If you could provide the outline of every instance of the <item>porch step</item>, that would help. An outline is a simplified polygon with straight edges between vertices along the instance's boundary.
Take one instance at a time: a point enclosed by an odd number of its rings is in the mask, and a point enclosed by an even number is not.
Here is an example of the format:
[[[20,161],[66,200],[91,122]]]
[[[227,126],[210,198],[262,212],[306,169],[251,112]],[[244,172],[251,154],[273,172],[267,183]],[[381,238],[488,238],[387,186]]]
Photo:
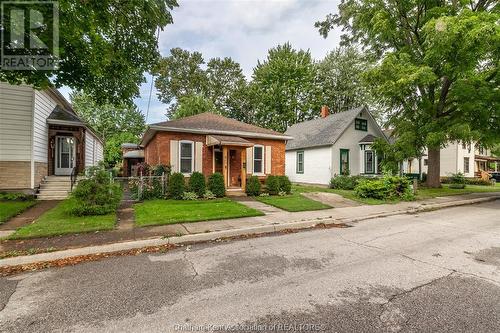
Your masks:
[[[37,195],[37,200],[63,200],[67,198],[67,195],[63,196],[51,195]]]
[[[37,195],[37,200],[61,200],[67,198],[70,192],[71,188],[71,180],[70,176],[47,176],[40,185],[39,191]]]
[[[227,189],[226,191],[226,195],[229,197],[240,197],[247,196],[246,194],[243,190],[239,189]]]

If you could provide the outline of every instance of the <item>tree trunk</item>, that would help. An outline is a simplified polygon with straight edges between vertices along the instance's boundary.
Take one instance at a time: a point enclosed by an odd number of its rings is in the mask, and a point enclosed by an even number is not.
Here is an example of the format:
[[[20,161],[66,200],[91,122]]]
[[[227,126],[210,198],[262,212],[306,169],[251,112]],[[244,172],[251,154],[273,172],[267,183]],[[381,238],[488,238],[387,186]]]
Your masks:
[[[428,148],[428,169],[426,185],[431,188],[437,188],[441,187],[440,180],[440,149]]]

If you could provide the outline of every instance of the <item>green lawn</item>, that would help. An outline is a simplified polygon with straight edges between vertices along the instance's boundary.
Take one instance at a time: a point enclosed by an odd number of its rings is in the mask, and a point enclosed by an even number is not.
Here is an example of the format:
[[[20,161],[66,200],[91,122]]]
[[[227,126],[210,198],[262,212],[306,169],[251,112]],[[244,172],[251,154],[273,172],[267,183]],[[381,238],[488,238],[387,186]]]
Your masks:
[[[494,186],[470,185],[466,185],[465,189],[455,189],[449,188],[449,184],[443,184],[442,188],[420,188],[417,195],[417,199],[423,199],[432,198],[440,196],[445,196],[465,194],[487,192],[500,192],[500,182]]]
[[[275,207],[291,212],[318,210],[332,208],[331,206],[322,203],[305,197],[297,193],[285,196],[268,196],[256,197],[256,200]]]
[[[135,222],[137,226],[144,226],[169,224],[189,222],[245,217],[265,215],[261,212],[226,198],[221,199],[202,201],[161,200],[154,200],[146,201],[134,205],[135,213]]]
[[[28,208],[36,204],[36,201],[32,200],[28,200],[26,201],[0,201],[0,225],[4,222],[17,215]]]
[[[96,231],[101,230],[110,230],[114,228],[116,221],[116,213],[98,216],[88,216],[78,217],[67,214],[68,208],[73,204],[70,198],[63,201],[55,207],[42,215],[33,223],[20,228],[12,235],[8,238],[12,239],[31,238],[53,236],[74,233],[79,233]]]
[[[443,184],[442,188],[431,189],[425,188],[419,188],[417,195],[417,200],[432,198],[440,196],[445,196],[485,192],[496,192],[500,191],[500,183],[495,186],[468,185],[463,189],[450,189],[448,184]],[[293,184],[292,189],[293,193],[322,192],[336,193],[348,199],[371,205],[394,203],[401,202],[397,200],[390,201],[368,198],[360,198],[355,195],[354,191],[350,190],[340,190],[317,186],[299,185]]]

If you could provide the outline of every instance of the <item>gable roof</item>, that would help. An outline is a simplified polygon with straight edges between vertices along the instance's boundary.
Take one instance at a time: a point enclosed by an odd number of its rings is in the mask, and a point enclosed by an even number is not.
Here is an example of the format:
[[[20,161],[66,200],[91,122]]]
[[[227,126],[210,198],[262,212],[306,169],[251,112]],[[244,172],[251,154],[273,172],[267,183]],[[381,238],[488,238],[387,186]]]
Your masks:
[[[52,120],[69,122],[77,124],[81,126],[85,125],[84,124],[75,114],[65,109],[58,105],[56,105],[56,106],[50,114],[47,119]]]
[[[209,112],[199,114],[179,119],[156,123],[149,125],[141,143],[143,145],[147,144],[156,131],[164,131],[209,134],[217,134],[242,137],[257,138],[266,138],[282,140],[287,140],[292,138],[276,131],[245,123],[229,118]]]
[[[376,142],[374,141],[378,138],[377,137],[371,134],[368,134],[360,140],[359,143],[371,143]]]
[[[287,142],[286,149],[288,150],[321,146],[330,145],[334,144],[344,131],[352,122],[357,117],[359,113],[365,110],[368,111],[365,107],[359,107],[347,111],[334,113],[324,118],[319,118],[295,124],[288,128],[285,134],[292,136],[294,139]]]

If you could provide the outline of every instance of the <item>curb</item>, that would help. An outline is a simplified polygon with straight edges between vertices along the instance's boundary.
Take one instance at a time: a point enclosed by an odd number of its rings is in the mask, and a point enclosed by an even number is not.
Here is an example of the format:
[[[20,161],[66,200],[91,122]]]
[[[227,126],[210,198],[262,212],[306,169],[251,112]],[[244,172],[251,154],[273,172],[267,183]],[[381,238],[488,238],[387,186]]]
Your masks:
[[[0,259],[0,268],[23,265],[35,264],[41,262],[45,263],[58,260],[87,255],[118,252],[128,250],[134,250],[149,247],[167,245],[178,245],[214,241],[218,239],[253,235],[266,234],[291,230],[310,229],[319,225],[328,225],[349,224],[371,219],[387,217],[397,215],[411,214],[467,205],[482,203],[492,201],[499,200],[500,196],[492,196],[487,197],[440,203],[422,205],[412,208],[352,218],[339,218],[341,219],[330,218],[310,220],[276,224],[267,225],[236,229],[169,237],[170,238],[158,238],[132,241],[96,246],[63,250],[54,252]]]

